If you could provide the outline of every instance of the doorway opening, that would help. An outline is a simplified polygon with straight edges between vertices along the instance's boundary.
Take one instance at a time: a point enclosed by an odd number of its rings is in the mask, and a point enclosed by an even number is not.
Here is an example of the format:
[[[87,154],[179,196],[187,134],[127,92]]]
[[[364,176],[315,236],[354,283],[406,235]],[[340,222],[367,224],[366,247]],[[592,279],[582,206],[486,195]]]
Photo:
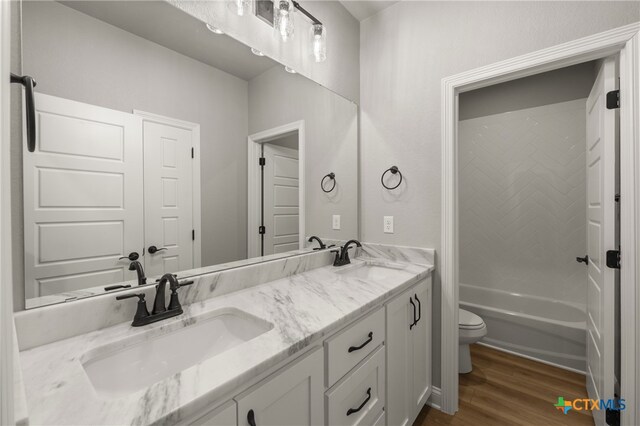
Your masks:
[[[616,108],[607,106],[607,94],[618,89],[618,59],[617,55],[461,93],[459,100],[458,141],[459,264],[460,372],[468,372],[469,334],[475,333],[482,345],[585,375],[585,395],[595,400],[612,399],[619,394],[619,273],[605,263],[607,248],[619,246],[620,221],[618,212],[619,174],[619,116]],[[467,323],[469,312],[486,325],[484,338]],[[596,425],[605,420],[596,418]]]
[[[249,159],[248,244],[249,256],[267,256],[302,249],[304,244],[304,123],[300,121],[249,136]]]

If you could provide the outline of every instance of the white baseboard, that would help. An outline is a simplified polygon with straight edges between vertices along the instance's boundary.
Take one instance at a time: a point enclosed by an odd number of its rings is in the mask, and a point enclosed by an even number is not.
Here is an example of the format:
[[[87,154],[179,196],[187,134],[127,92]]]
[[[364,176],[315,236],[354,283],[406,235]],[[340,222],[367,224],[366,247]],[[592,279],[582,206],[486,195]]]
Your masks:
[[[586,374],[585,371],[580,370],[565,366],[552,362],[540,359],[533,356],[523,354],[507,349],[484,342],[476,342],[476,344],[483,346],[488,347],[495,350],[503,352],[520,357],[548,365],[565,370],[584,375]]]
[[[432,388],[432,392],[430,396],[427,401],[427,405],[431,406],[431,407],[436,409],[441,410],[441,402],[442,396],[441,389],[438,387],[433,386],[435,387]]]

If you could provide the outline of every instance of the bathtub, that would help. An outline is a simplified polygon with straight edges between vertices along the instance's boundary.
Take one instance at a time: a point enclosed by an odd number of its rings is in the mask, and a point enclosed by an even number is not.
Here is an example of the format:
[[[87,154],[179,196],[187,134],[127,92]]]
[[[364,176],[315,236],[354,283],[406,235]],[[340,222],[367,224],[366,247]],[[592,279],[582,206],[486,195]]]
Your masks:
[[[513,293],[460,283],[459,291],[460,299],[459,306],[480,316],[487,325],[488,334],[480,343],[532,359],[574,371],[584,373],[586,364],[586,314],[584,306],[550,299]]]

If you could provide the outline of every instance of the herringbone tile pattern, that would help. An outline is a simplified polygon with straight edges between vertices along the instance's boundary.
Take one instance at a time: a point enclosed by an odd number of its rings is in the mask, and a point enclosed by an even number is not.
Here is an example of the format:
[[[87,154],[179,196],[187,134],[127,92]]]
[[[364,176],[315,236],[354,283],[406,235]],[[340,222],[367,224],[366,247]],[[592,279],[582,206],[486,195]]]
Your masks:
[[[586,250],[586,208],[585,99],[461,121],[459,126],[460,202],[460,279],[463,283],[581,303],[585,302],[586,269],[576,262],[574,257],[584,255]]]

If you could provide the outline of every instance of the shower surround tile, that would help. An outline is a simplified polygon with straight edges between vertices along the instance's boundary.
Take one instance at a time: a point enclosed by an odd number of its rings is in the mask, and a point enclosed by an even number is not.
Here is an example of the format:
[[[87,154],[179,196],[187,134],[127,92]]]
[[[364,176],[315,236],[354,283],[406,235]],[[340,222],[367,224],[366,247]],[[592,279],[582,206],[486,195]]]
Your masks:
[[[585,304],[586,269],[575,261],[575,257],[586,253],[586,99],[577,100],[461,121],[459,125],[460,233],[460,283]]]

